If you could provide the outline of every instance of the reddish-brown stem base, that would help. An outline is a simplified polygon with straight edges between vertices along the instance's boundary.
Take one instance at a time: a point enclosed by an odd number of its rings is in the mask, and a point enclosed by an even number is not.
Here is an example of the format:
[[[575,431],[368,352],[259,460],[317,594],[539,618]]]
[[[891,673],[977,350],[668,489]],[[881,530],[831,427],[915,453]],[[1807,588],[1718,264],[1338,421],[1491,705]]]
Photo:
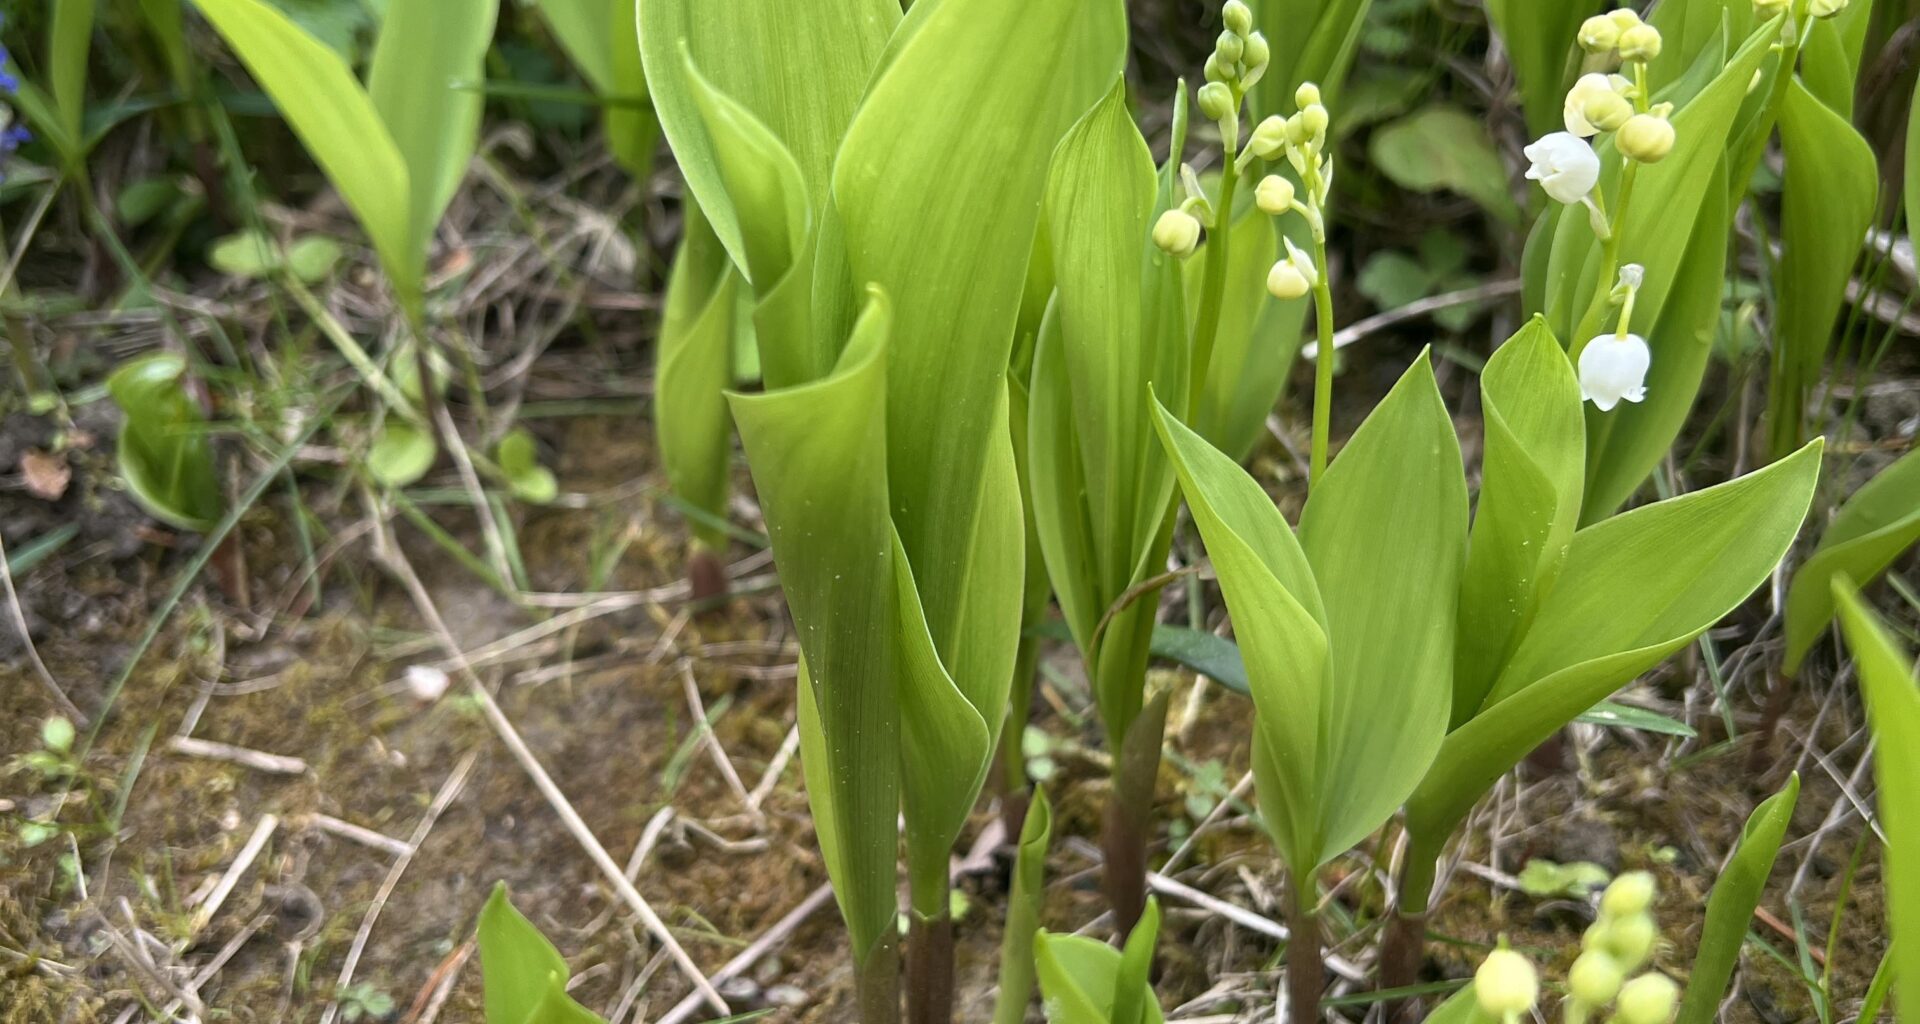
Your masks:
[[[910,1024],[952,1024],[954,999],[954,961],[952,919],[947,913],[932,919],[913,913],[911,917],[907,964],[907,1019]]]
[[[1290,1021],[1308,1024],[1318,1021],[1324,982],[1324,964],[1321,947],[1319,921],[1314,911],[1317,897],[1310,879],[1296,879],[1287,909],[1289,936],[1287,954],[1287,978]]]
[[[1384,990],[1404,988],[1418,984],[1424,959],[1424,944],[1427,918],[1425,914],[1412,915],[1396,913],[1389,921],[1382,941],[1379,964],[1379,987]],[[1421,1018],[1421,1001],[1415,997],[1389,1000],[1384,1004],[1385,1020],[1401,1024]]]

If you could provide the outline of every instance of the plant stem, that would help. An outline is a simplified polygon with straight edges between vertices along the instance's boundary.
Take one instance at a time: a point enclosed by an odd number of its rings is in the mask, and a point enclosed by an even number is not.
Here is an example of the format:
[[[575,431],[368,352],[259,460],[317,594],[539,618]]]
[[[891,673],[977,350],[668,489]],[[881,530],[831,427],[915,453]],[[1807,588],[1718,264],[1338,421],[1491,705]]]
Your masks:
[[[1140,713],[1128,727],[1114,762],[1111,791],[1103,825],[1103,887],[1115,919],[1115,927],[1123,936],[1131,931],[1144,910],[1146,897],[1147,848],[1153,825],[1152,806],[1160,763],[1169,693],[1164,691],[1145,703]]]
[[[1316,911],[1317,897],[1316,870],[1296,874],[1289,894],[1287,916],[1289,932],[1287,960],[1289,1020],[1298,1024],[1313,1024],[1319,1020],[1324,978],[1319,922]]]
[[[1333,310],[1326,245],[1323,237],[1315,237],[1315,258],[1319,270],[1317,283],[1313,287],[1317,336],[1313,424],[1309,473],[1309,487],[1317,485],[1327,466],[1330,435],[1335,348],[1334,341]]]
[[[1029,635],[1032,623],[1023,623],[1022,638],[1019,643],[1009,697],[1007,721],[1002,731],[997,759],[1002,805],[1001,817],[1007,839],[1012,842],[1020,836],[1031,797],[1022,742],[1031,711],[1034,678],[1037,670],[1040,642],[1038,637]]]
[[[953,1018],[954,984],[953,933],[946,886],[943,882],[938,915],[928,916],[917,909],[911,910],[906,983],[907,993],[907,1019],[910,1024],[951,1024]]]
[[[857,1012],[857,1020],[862,1024],[896,1024],[900,1021],[899,962],[897,939],[885,934],[864,959],[856,957],[854,966]]]
[[[1219,200],[1208,236],[1201,303],[1194,329],[1186,418],[1189,426],[1197,426],[1200,405],[1204,395],[1221,317],[1229,258],[1230,233],[1239,169],[1230,148],[1223,163]]]
[[[1437,845],[1423,840],[1419,834],[1410,830],[1399,887],[1398,907],[1383,939],[1380,957],[1380,986],[1384,989],[1402,988],[1416,984],[1423,960],[1426,924],[1440,851]],[[1396,1007],[1389,1007],[1388,1019],[1405,1019],[1411,1014],[1395,1013]],[[1399,1010],[1413,1005],[1408,1001],[1400,1003]]]

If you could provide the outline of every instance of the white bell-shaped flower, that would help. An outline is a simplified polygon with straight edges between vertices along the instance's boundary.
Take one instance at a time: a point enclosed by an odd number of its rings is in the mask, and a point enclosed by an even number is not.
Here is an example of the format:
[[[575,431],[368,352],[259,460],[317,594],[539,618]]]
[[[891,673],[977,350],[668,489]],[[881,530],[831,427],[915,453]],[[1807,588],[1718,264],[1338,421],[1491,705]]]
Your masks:
[[[1579,358],[1579,381],[1583,399],[1594,403],[1601,412],[1609,411],[1622,401],[1640,403],[1645,397],[1645,379],[1650,367],[1651,353],[1646,341],[1638,335],[1628,334],[1623,336],[1608,334],[1595,338],[1583,349]]]
[[[1601,168],[1599,157],[1588,143],[1572,133],[1558,132],[1547,135],[1524,149],[1524,153],[1532,164],[1525,177],[1538,182],[1553,200],[1566,204],[1578,203],[1586,199],[1598,182]]]

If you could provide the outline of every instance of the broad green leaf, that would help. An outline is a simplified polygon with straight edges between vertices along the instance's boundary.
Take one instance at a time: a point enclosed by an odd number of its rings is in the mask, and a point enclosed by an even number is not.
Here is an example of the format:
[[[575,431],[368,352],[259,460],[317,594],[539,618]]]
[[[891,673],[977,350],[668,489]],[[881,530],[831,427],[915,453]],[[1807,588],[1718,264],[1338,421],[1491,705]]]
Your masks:
[[[1374,166],[1403,188],[1419,192],[1452,191],[1470,197],[1501,222],[1517,225],[1521,212],[1508,188],[1505,165],[1488,134],[1485,120],[1456,107],[1436,103],[1376,129],[1369,142],[1369,152]]]
[[[375,482],[388,489],[404,488],[419,480],[431,467],[437,456],[437,445],[431,433],[397,416],[391,416],[384,421],[367,454],[366,465],[368,472]]]
[[[159,354],[140,357],[116,369],[107,382],[108,390],[124,416],[116,447],[117,465],[130,493],[149,514],[179,529],[207,532],[223,514],[223,503],[204,416],[181,382],[187,366],[179,355]]]
[[[487,1024],[527,1024],[546,998],[552,980],[557,978],[563,984],[570,974],[566,963],[552,943],[511,904],[505,882],[497,883],[480,915],[477,932],[482,972],[484,1010]]]
[[[1149,901],[1148,910],[1129,937],[1125,953],[1097,940],[1042,931],[1036,936],[1036,962],[1046,1019],[1051,1024],[1164,1024],[1164,1014],[1145,981],[1144,968],[1157,938],[1159,915],[1156,903]],[[1128,990],[1122,997],[1119,993],[1124,985]]]
[[[1557,582],[1478,714],[1447,737],[1433,766],[1407,804],[1409,830],[1432,843],[1443,839],[1499,777],[1560,727],[1696,638],[1745,599],[1779,563],[1805,517],[1819,469],[1821,445],[1817,440],[1788,458],[1736,480],[1616,516],[1576,533]]]
[[[1670,83],[1692,69],[1702,57],[1725,45],[1725,39],[1744,40],[1752,30],[1755,13],[1753,4],[1747,0],[1663,0],[1653,10],[1649,20],[1662,35],[1662,52],[1649,66],[1649,78],[1656,83]]]
[[[1279,228],[1293,234],[1295,243],[1306,247],[1310,242],[1303,219],[1287,218],[1280,223],[1250,203],[1237,210],[1216,338],[1200,408],[1188,418],[1209,442],[1240,461],[1246,459],[1260,439],[1266,436],[1266,422],[1286,385],[1287,376],[1304,341],[1304,326],[1311,302],[1278,300],[1264,287],[1268,268],[1284,254]],[[1197,312],[1204,281],[1205,244],[1185,265],[1189,307]]]
[[[604,1019],[581,1005],[567,994],[564,980],[557,977],[550,977],[542,999],[523,1024],[607,1024]]]
[[[1494,1019],[1479,1009],[1474,984],[1470,981],[1431,1011],[1424,1019],[1424,1024],[1494,1024]]]
[[[1855,94],[1863,51],[1873,12],[1873,0],[1852,0],[1834,17],[1815,20],[1810,28],[1802,52],[1799,81],[1822,103],[1849,121],[1853,119]]]
[[[569,58],[603,99],[602,121],[608,147],[618,163],[636,178],[644,178],[650,171],[660,130],[650,103],[640,52],[634,5],[618,0],[538,0],[539,9]]]
[[[1725,993],[1791,819],[1801,786],[1797,771],[1791,775],[1785,788],[1759,805],[1746,822],[1739,844],[1717,877],[1708,900],[1699,946],[1676,1024],[1712,1024]]]
[[[1798,444],[1805,430],[1805,398],[1821,375],[1849,280],[1875,212],[1878,193],[1878,163],[1871,147],[1845,119],[1823,104],[1796,80],[1788,88],[1778,121],[1786,165],[1780,228],[1782,252],[1776,275],[1777,322],[1775,326],[1769,426],[1775,458]]]
[[[91,40],[98,0],[51,0],[52,16],[48,45],[50,90],[54,106],[66,135],[77,139],[81,136],[86,104],[85,90]]]
[[[802,757],[815,826],[856,957],[864,961],[895,927],[896,816],[900,805],[900,737],[894,553],[886,477],[874,468],[884,465],[888,439],[885,414],[891,323],[887,301],[875,292],[833,375],[813,383],[761,394],[728,395],[748,459],[802,654],[800,690]]]
[[[435,230],[463,175],[476,146],[484,98],[476,84],[484,77],[483,62],[492,37],[500,0],[390,0],[374,51],[367,83],[368,92],[408,168],[409,235],[414,258],[424,260]]]
[[[1333,698],[1326,611],[1306,554],[1274,504],[1246,472],[1156,403],[1156,422],[1233,617],[1256,711],[1254,730],[1256,793],[1265,821],[1291,870],[1307,872],[1321,863],[1327,829],[1322,820],[1331,812],[1321,798],[1323,764],[1333,760],[1322,752],[1323,721]]]
[[[1920,450],[1903,456],[1848,498],[1821,538],[1819,545],[1794,576],[1788,591],[1785,608],[1786,648],[1781,669],[1788,678],[1796,678],[1805,658],[1833,618],[1832,580],[1843,577],[1863,585],[1872,582],[1901,554],[1920,540]]]
[[[751,0],[730,4],[725,17],[715,17],[704,0],[639,0],[637,9],[640,50],[655,109],[691,193],[703,204],[718,236],[739,265],[746,266],[742,235],[746,219],[728,203],[718,167],[719,146],[708,134],[681,72],[689,53],[697,66],[723,78],[728,94],[769,128],[794,158],[810,191],[810,207],[823,204],[836,154],[893,28],[900,21],[900,5],[892,0]]]
[[[1427,769],[1445,734],[1451,701],[1456,612],[1468,535],[1467,493],[1458,443],[1427,357],[1423,354],[1352,435],[1311,493],[1301,517],[1298,537],[1318,584],[1329,636],[1331,688],[1321,716],[1322,819],[1327,827],[1321,859],[1350,848],[1392,816]]]
[[[418,304],[426,254],[414,244],[409,165],[367,92],[362,88],[343,59],[262,0],[195,0],[202,13],[235,51],[367,231],[403,305]]]
[[[1320,86],[1331,110],[1339,110],[1337,95],[1345,81],[1358,47],[1373,0],[1251,0],[1256,24],[1271,45],[1270,65],[1254,92],[1255,117],[1294,112],[1294,95],[1300,83],[1313,82]]]
[[[1538,316],[1497,350],[1480,377],[1485,438],[1481,486],[1461,588],[1456,637],[1451,725],[1457,727],[1478,711],[1508,657],[1526,631],[1543,596],[1551,590],[1576,526],[1583,493],[1585,431],[1578,383],[1567,357],[1542,318]]]
[[[1920,702],[1913,659],[1890,634],[1848,580],[1834,582],[1835,598],[1847,643],[1855,657],[1871,725],[1876,739],[1874,757],[1880,830],[1889,840],[1883,854],[1887,911],[1893,947],[1890,957],[1900,1020],[1912,1020],[1920,994],[1920,846],[1914,838],[1920,825]]]
[[[521,500],[534,504],[548,504],[557,496],[558,486],[554,473],[539,462],[536,442],[530,432],[517,426],[501,439],[496,452],[496,459],[513,495]]]
[[[613,68],[614,59],[609,42],[610,14],[616,10],[628,21],[634,21],[633,12],[613,0],[536,0],[535,5],[568,57],[596,91],[604,96],[616,92]]]
[[[1636,321],[1643,324],[1657,322],[1674,285],[1707,196],[1716,180],[1713,169],[1721,160],[1754,73],[1767,55],[1779,18],[1750,37],[1713,82],[1672,116],[1678,142],[1664,161],[1638,167],[1634,201],[1628,207],[1621,230],[1620,259],[1643,265],[1646,276],[1636,304]],[[1549,325],[1576,356],[1598,330],[1612,281],[1598,282],[1604,255],[1586,216],[1559,217],[1544,290]],[[1618,196],[1623,168],[1619,153],[1608,143],[1600,147],[1603,168],[1600,187],[1608,196]]]
[[[1708,365],[1720,319],[1733,207],[1725,197],[1725,160],[1714,167],[1713,178],[1674,281],[1671,297],[1650,330],[1642,330],[1652,352],[1645,401],[1621,404],[1606,413],[1587,407],[1587,482],[1581,523],[1589,524],[1614,513],[1632,497],[1667,456],[1693,409]]]
[[[1903,190],[1906,221],[1910,233],[1919,230],[1913,225],[1920,225],[1920,81],[1917,81],[1908,116],[1905,155],[1904,186]]]
[[[668,286],[657,345],[656,387],[653,408],[656,439],[670,488],[682,501],[724,520],[731,438],[724,390],[731,385],[731,345],[741,317],[739,293],[744,286],[702,214],[702,207],[691,203],[684,208],[683,233]],[[725,548],[725,536],[713,523],[694,523],[695,537],[712,551]]]
[[[1561,129],[1564,100],[1574,66],[1572,58],[1577,46],[1577,32],[1584,18],[1601,10],[1598,4],[1572,0],[1545,3],[1539,0],[1488,0],[1486,7],[1488,17],[1505,45],[1520,91],[1530,135],[1536,138]],[[1476,129],[1483,133],[1485,129],[1476,123]]]
[[[994,1024],[1023,1024],[1035,984],[1035,942],[1045,901],[1045,866],[1052,833],[1052,810],[1045,792],[1036,786],[1017,842],[1001,950],[1001,961]]]

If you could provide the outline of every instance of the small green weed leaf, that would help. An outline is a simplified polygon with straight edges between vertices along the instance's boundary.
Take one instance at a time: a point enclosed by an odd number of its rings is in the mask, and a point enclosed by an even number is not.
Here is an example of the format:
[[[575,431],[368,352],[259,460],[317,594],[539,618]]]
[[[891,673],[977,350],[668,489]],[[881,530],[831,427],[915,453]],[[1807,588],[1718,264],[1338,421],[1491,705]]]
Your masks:
[[[303,283],[312,284],[325,280],[342,257],[342,251],[338,242],[326,236],[309,234],[296,238],[286,251],[287,270]]]
[[[1658,734],[1692,738],[1698,733],[1684,722],[1647,709],[1610,701],[1603,701],[1574,719],[1581,723],[1605,727],[1631,729]]]
[[[1521,888],[1530,895],[1540,898],[1559,897],[1584,898],[1608,884],[1612,876],[1604,867],[1590,862],[1578,862],[1563,864],[1536,857],[1528,861],[1517,877]]]
[[[182,384],[186,368],[183,358],[170,353],[141,357],[118,368],[108,380],[108,390],[124,415],[117,442],[117,464],[130,493],[149,514],[177,528],[199,532],[209,530],[223,513],[223,503],[204,417]]]
[[[514,428],[499,442],[496,459],[512,493],[518,499],[534,504],[548,504],[557,497],[558,487],[554,473],[539,462],[537,445],[531,433],[523,428]]]
[[[1736,850],[1716,879],[1708,901],[1699,947],[1676,1024],[1712,1024],[1725,993],[1792,816],[1801,784],[1796,771],[1783,790],[1760,804],[1748,819]]]
[[[431,434],[416,425],[391,415],[384,422],[367,455],[367,469],[376,482],[389,489],[400,489],[411,485],[425,475],[437,457],[437,445]]]
[[[1145,968],[1150,962],[1160,920],[1156,902],[1149,900],[1148,909],[1128,939],[1125,953],[1097,940],[1042,931],[1036,936],[1036,962],[1045,1013],[1048,1024],[1164,1024],[1164,1014],[1146,983]],[[1123,985],[1129,990],[1122,996]]]
[[[1509,190],[1504,164],[1488,135],[1485,120],[1455,107],[1434,104],[1382,127],[1371,136],[1369,151],[1374,165],[1403,188],[1421,192],[1454,191],[1474,200],[1501,222],[1517,225],[1521,212]]]
[[[1785,610],[1786,649],[1781,670],[1790,678],[1797,676],[1806,656],[1834,617],[1832,580],[1844,577],[1862,585],[1872,582],[1903,552],[1920,541],[1920,450],[1907,453],[1848,498],[1826,530],[1813,554],[1795,573],[1788,592]]]
[[[264,278],[281,267],[282,263],[275,242],[260,230],[245,230],[218,239],[208,250],[207,258],[210,265],[228,275],[249,279]]]

